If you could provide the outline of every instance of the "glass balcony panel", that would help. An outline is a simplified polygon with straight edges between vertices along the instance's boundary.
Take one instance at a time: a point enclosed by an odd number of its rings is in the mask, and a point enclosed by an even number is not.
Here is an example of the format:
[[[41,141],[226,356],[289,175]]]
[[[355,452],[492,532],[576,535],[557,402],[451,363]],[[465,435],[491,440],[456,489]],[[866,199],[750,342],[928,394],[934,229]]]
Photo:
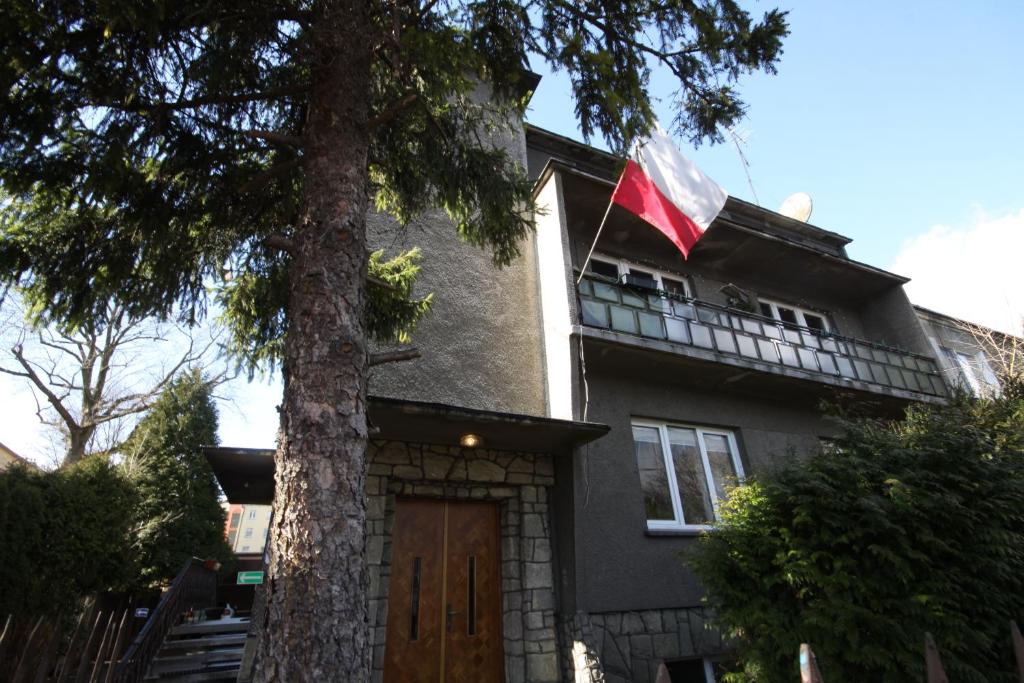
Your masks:
[[[593,293],[593,286],[591,281],[587,279],[584,279],[579,282],[578,289],[580,294],[584,296],[591,296]]]
[[[778,348],[783,364],[794,367],[799,367],[799,361],[794,347],[784,344],[780,344]]]
[[[619,288],[615,285],[594,281],[593,283],[594,295],[598,298],[608,301],[615,302],[619,302]]]
[[[865,346],[861,344],[854,344],[854,349],[857,356],[865,360],[869,361],[874,360],[870,347]]]
[[[698,318],[702,323],[719,324],[718,315],[716,311],[699,306],[696,307]]]
[[[818,352],[817,356],[823,373],[834,375],[838,374],[834,361],[834,356],[824,352]]]
[[[764,335],[773,339],[779,340],[783,339],[781,333],[778,327],[770,324],[763,324],[762,327],[763,333]]]
[[[946,388],[944,384],[938,375],[932,375],[928,377],[932,386],[933,392],[935,395],[942,396],[946,395]]]
[[[731,325],[734,329],[739,330],[743,330],[744,328],[743,323],[744,319],[737,315],[731,315],[730,317]]]
[[[801,344],[801,336],[798,330],[787,329],[783,329],[783,333],[785,340],[793,344]]]
[[[665,322],[668,338],[673,341],[688,344],[691,342],[685,321],[674,318],[665,318]]]
[[[738,345],[740,354],[746,357],[754,359],[758,359],[757,347],[754,338],[743,334],[737,334],[736,338]]]
[[[884,350],[875,348],[871,350],[872,356],[875,361],[883,363],[888,363],[888,354]]]
[[[885,368],[891,384],[899,388],[907,388],[899,369],[891,366]]]
[[[678,301],[673,301],[673,311],[676,316],[691,320],[696,318],[696,314],[693,305],[689,303]]]
[[[737,353],[737,347],[731,331],[722,329],[714,328],[713,332],[716,345],[720,352],[733,354]]]
[[[850,379],[856,379],[856,375],[852,363],[848,358],[841,356],[837,356],[835,359],[840,375]]]
[[[797,350],[801,366],[806,369],[818,371],[818,365],[815,356],[815,351],[812,349],[802,347],[798,347]]]
[[[920,389],[915,373],[905,369],[901,369],[900,372],[907,387],[916,391]]]
[[[821,343],[820,339],[817,335],[805,332],[801,334],[802,339],[802,343],[806,346],[812,348],[817,349],[821,348]]]
[[[617,305],[611,305],[611,328],[616,331],[634,334],[638,334],[638,326],[635,313],[633,310]]]
[[[583,299],[581,302],[581,315],[583,324],[605,328],[610,327],[607,305],[598,301]]]
[[[775,344],[768,340],[762,339],[758,339],[757,342],[759,351],[762,359],[770,362],[779,363],[779,355]]]
[[[624,288],[621,291],[622,304],[636,308],[646,308],[646,301],[644,297]]]
[[[663,325],[661,315],[647,312],[638,312],[640,328],[640,333],[644,336],[663,340],[666,336]]]
[[[902,356],[891,351],[887,351],[888,363],[891,365],[899,366],[902,365]]]
[[[929,359],[922,358],[918,358],[916,361],[918,369],[926,373],[932,373],[936,371],[935,364]]]
[[[692,321],[690,324],[690,333],[694,345],[710,349],[714,349],[711,333],[708,327]]]
[[[821,346],[823,350],[834,353],[838,351],[838,348],[834,339],[822,338],[821,341]]]
[[[908,369],[913,370],[917,369],[916,361],[914,357],[907,355],[903,355],[905,356],[901,356],[901,361],[904,368]]]
[[[890,381],[885,372],[884,366],[872,362],[870,365],[874,383],[888,385]]]
[[[862,360],[856,359],[853,362],[855,370],[856,370],[857,378],[864,381],[874,381],[868,364]]]
[[[761,324],[759,321],[752,319],[746,318],[742,320],[743,329],[751,333],[760,335],[762,332]]]

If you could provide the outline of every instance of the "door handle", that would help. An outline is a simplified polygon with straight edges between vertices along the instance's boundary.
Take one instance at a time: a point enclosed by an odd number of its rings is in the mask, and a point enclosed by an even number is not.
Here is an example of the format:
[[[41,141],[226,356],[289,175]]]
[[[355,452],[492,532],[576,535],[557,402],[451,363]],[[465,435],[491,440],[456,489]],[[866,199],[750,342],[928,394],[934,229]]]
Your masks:
[[[450,632],[452,628],[453,619],[455,615],[462,614],[459,612],[453,611],[451,603],[447,603],[446,614],[446,629]]]

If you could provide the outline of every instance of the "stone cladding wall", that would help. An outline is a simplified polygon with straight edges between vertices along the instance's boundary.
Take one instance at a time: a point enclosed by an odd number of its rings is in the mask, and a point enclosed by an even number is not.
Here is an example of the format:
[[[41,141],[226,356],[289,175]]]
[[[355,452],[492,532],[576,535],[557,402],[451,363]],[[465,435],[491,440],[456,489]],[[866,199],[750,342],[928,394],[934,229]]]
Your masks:
[[[557,645],[548,488],[555,483],[551,455],[394,442],[372,442],[368,450],[367,507],[367,548],[370,576],[370,622],[373,651],[373,682],[382,681],[386,631],[392,536],[395,496],[413,496],[443,499],[491,500],[500,503],[502,619],[506,683],[553,683],[560,680]]]
[[[718,631],[707,625],[708,612],[703,607],[602,613],[578,613],[561,618],[560,631],[564,640],[562,663],[564,680],[579,683],[654,683],[660,662],[686,658],[719,656],[727,652]]]

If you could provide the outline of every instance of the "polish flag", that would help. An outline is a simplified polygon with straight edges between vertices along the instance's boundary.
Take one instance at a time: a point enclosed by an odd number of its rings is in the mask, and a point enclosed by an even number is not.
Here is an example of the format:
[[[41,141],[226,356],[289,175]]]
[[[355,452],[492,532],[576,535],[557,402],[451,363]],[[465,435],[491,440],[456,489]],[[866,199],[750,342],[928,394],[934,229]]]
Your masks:
[[[648,139],[637,143],[615,188],[611,201],[641,218],[662,232],[677,246],[685,259],[694,245],[722,209],[728,196],[725,190],[708,177],[676,148],[668,134],[656,123]]]

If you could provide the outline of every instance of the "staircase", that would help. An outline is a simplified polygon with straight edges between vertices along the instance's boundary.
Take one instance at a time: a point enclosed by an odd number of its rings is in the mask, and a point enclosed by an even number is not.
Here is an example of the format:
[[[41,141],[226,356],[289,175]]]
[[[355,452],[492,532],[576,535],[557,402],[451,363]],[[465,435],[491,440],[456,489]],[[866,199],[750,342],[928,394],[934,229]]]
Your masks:
[[[235,681],[241,664],[246,636],[249,626],[249,618],[227,618],[191,624],[178,625],[171,628],[150,665],[145,680],[166,683],[189,683],[203,681]]]

